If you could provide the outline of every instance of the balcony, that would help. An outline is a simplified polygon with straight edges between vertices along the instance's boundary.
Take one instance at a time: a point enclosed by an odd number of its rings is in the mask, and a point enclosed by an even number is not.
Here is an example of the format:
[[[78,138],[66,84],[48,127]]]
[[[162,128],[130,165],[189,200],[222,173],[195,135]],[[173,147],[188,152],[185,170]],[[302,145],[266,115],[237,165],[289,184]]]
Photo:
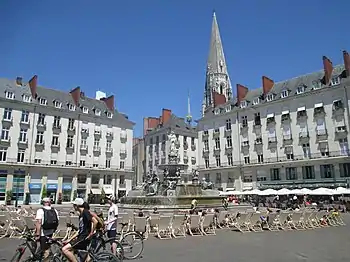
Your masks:
[[[37,127],[38,131],[45,131],[47,126],[47,125],[46,121],[38,121],[37,123]]]
[[[67,143],[66,146],[66,150],[70,151],[74,151],[75,146],[74,145],[74,144]]]
[[[214,147],[214,155],[220,155],[221,149],[220,147]]]
[[[35,143],[35,147],[38,148],[44,148],[45,146],[45,142],[43,141],[36,141]]]
[[[225,153],[227,154],[231,154],[233,150],[233,149],[232,145],[227,145],[226,143],[225,148]]]
[[[109,147],[106,147],[106,154],[113,154],[113,148]]]
[[[106,139],[108,140],[112,140],[114,136],[113,137],[113,132],[107,132],[106,135]]]
[[[60,143],[54,144],[52,142],[51,147],[52,148],[54,148],[59,149],[60,147]]]
[[[268,146],[271,147],[276,147],[277,143],[277,138],[275,137],[268,137]]]
[[[215,129],[213,133],[213,139],[220,137],[220,130],[219,129]]]
[[[23,139],[25,140],[18,140],[18,147],[20,148],[24,148],[28,147],[28,139]]]
[[[247,132],[248,130],[248,123],[246,122],[242,123],[241,122],[240,128],[241,132]]]
[[[53,133],[57,133],[61,132],[61,124],[59,123],[54,123],[52,127]]]
[[[345,126],[339,126],[337,127],[336,127],[335,131],[335,135],[337,139],[342,139],[347,137],[347,127]]]
[[[284,145],[290,145],[292,143],[293,139],[291,134],[284,134],[283,137],[283,141]]]
[[[249,146],[249,141],[242,141],[241,143],[241,147],[244,148],[250,147]]]
[[[7,137],[1,138],[0,139],[0,145],[3,146],[7,147],[11,145],[11,139],[8,135]]]
[[[193,166],[196,162],[196,157],[191,157],[191,162]]]
[[[81,132],[82,137],[85,137],[89,135],[89,129],[87,128],[83,128],[82,127]]]
[[[29,127],[30,125],[30,120],[28,119],[21,119],[20,124],[21,126],[25,127]]]
[[[208,148],[204,148],[202,152],[203,154],[203,156],[208,156],[209,154],[209,149]]]
[[[77,128],[73,125],[68,125],[67,132],[70,133],[75,133],[76,129]]]
[[[232,134],[232,129],[231,128],[229,129],[225,128],[224,133],[225,131],[224,135],[225,137],[233,135]]]
[[[302,140],[308,140],[309,138],[309,132],[307,131],[301,131],[303,132],[299,132],[299,139]]]
[[[126,143],[127,139],[127,135],[126,131],[122,131],[120,134],[120,139],[121,143]]]
[[[95,129],[94,132],[94,136],[98,138],[100,138],[102,134],[102,131],[98,129]]]
[[[13,117],[9,117],[11,118],[3,118],[2,121],[3,126],[12,126],[13,124]]]
[[[101,147],[99,146],[94,146],[93,148],[93,152],[96,153],[100,153],[101,151]]]
[[[194,151],[196,150],[196,145],[195,144],[191,144],[191,150]]]
[[[260,117],[254,120],[254,128],[259,129],[261,128],[261,121]]]
[[[202,135],[202,140],[207,140],[209,137],[209,132],[208,131],[204,131]]]
[[[328,139],[328,133],[326,129],[317,129],[316,132],[316,138],[318,142],[323,141],[327,141]]]
[[[81,144],[80,147],[80,151],[85,152],[89,151],[88,150],[88,146],[85,144]]]
[[[264,144],[263,143],[262,139],[263,138],[260,137],[256,138],[254,144],[257,146]]]

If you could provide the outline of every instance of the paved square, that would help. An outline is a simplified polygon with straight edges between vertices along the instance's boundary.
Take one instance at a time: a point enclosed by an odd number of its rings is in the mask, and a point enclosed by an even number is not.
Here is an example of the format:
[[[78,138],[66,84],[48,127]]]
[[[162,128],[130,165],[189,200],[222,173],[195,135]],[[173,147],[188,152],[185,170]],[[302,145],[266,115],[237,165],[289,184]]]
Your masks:
[[[294,261],[320,262],[333,261],[331,262],[350,261],[350,215],[344,216],[347,226],[343,226],[302,231],[273,232],[247,233],[243,234],[224,229],[218,231],[216,236],[199,237],[199,236],[188,237],[184,239],[160,240],[151,238],[145,242],[145,250],[142,259],[137,261],[150,262],[177,262],[181,261],[188,262],[248,262],[259,261],[278,262],[285,261],[296,262]],[[0,261],[8,261],[13,254],[16,246],[21,240],[7,239],[2,239],[0,242]]]

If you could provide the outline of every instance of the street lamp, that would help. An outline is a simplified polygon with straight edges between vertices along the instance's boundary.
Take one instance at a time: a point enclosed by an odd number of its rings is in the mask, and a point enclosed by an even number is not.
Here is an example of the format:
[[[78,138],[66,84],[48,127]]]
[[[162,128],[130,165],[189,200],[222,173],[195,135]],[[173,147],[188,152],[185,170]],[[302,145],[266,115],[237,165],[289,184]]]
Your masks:
[[[17,174],[15,174],[16,182],[16,193],[15,206],[17,209],[18,205],[18,201],[19,189],[18,191],[19,185],[19,181],[18,172],[20,175],[21,171],[19,168],[17,171]]]

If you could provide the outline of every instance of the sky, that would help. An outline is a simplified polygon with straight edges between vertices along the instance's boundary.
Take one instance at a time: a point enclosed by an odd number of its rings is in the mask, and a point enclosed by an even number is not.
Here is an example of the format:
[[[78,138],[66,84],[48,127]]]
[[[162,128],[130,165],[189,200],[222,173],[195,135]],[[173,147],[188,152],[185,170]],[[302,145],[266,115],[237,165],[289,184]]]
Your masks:
[[[100,1],[84,0],[36,1],[18,0],[1,0],[0,8],[0,77],[14,79],[19,75],[28,81],[34,74],[38,75],[39,85],[68,92],[79,85],[87,96],[94,97],[97,90],[105,91],[108,95],[114,94],[117,111],[126,113],[132,121],[136,123],[134,136],[142,135],[142,118],[148,116],[159,116],[163,107],[170,109],[178,116],[185,117],[187,113],[187,96],[190,91],[192,116],[199,119],[204,89],[206,62],[208,54],[213,10],[215,10],[218,21],[228,68],[234,92],[236,84],[240,83],[252,89],[261,87],[261,76],[266,75],[276,82],[322,69],[322,56],[327,55],[335,65],[342,63],[342,50],[350,50],[349,17],[350,1],[302,0],[150,0],[108,0]]]

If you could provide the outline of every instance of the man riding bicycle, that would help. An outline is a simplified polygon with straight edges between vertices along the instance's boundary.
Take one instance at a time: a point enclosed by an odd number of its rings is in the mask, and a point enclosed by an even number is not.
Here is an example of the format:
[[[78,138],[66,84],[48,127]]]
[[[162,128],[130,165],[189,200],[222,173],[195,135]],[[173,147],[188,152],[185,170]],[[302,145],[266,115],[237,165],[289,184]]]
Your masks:
[[[96,218],[93,217],[88,209],[84,208],[84,200],[81,198],[76,198],[73,204],[74,209],[79,213],[79,228],[78,232],[74,234],[70,239],[74,241],[69,241],[62,249],[63,253],[70,262],[78,262],[74,254],[73,249],[78,250],[87,250],[91,238],[95,231],[97,223]],[[85,260],[86,262],[90,261],[90,257],[88,255]]]

